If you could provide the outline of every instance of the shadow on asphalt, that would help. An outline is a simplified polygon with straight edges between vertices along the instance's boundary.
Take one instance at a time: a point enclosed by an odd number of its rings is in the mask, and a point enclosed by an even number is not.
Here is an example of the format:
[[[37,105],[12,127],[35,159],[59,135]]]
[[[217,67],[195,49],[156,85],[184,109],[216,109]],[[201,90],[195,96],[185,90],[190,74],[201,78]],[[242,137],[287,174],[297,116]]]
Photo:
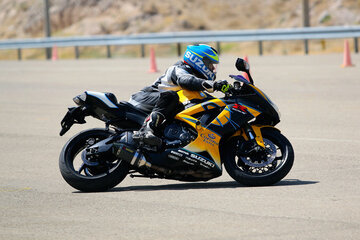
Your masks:
[[[224,189],[229,188],[246,188],[249,186],[242,185],[234,181],[228,181],[226,182],[219,182],[197,183],[185,183],[173,184],[159,185],[153,186],[155,185],[140,186],[118,187],[109,190],[109,192],[134,191],[148,191],[171,190],[178,190],[201,189],[216,189],[220,188]],[[271,186],[263,186],[266,187],[273,187],[297,185],[304,185],[315,184],[319,181],[304,181],[297,179],[286,179],[276,184]]]
[[[280,186],[297,185],[303,185],[316,184],[320,182],[318,181],[304,181],[297,179],[287,179],[283,180],[273,185],[274,186]]]

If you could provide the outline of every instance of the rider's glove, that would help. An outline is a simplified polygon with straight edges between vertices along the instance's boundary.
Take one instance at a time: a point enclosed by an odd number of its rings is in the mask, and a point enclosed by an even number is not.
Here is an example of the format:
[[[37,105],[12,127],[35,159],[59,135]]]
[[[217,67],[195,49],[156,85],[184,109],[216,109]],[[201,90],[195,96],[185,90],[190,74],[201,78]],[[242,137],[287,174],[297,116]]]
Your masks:
[[[224,92],[222,93],[226,93],[229,90],[231,85],[229,84],[228,83],[226,80],[218,80],[220,81],[216,81],[214,84],[214,90]]]

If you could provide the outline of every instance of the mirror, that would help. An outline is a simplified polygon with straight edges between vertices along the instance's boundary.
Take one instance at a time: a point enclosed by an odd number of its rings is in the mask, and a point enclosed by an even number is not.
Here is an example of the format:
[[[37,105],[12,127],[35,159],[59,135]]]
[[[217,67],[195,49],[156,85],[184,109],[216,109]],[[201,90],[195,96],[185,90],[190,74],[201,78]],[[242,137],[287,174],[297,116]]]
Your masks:
[[[249,65],[248,62],[241,58],[237,58],[235,65],[237,69],[238,70],[243,72],[247,72],[248,74],[250,67]]]
[[[235,65],[237,69],[237,70],[247,73],[247,74],[249,78],[250,79],[248,79],[251,84],[254,84],[254,82],[251,75],[249,69],[250,71],[250,67],[248,62],[243,59],[239,58],[237,58]]]

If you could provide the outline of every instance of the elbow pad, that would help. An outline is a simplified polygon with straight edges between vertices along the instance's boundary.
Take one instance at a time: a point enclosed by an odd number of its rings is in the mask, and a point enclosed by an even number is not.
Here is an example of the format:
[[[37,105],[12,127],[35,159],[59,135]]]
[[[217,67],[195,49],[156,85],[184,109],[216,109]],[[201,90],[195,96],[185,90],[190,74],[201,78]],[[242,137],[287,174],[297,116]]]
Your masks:
[[[214,92],[214,84],[215,82],[210,80],[206,80],[202,82],[202,85],[205,90],[211,93]]]

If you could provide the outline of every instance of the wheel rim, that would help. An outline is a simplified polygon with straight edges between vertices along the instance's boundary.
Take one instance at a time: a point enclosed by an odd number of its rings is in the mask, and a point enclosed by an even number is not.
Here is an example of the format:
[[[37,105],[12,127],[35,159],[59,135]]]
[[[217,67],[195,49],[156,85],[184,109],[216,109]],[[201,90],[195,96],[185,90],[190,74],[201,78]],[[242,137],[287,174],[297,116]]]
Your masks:
[[[117,168],[121,161],[114,156],[109,154],[105,156],[97,156],[95,155],[90,158],[86,155],[86,149],[104,139],[110,136],[108,135],[99,135],[95,136],[89,136],[80,140],[79,142],[73,150],[69,160],[71,167],[75,173],[84,177],[88,177],[93,178],[102,177],[110,173]]]
[[[281,168],[285,164],[286,158],[286,151],[275,141],[265,138],[263,138],[265,147],[265,149],[262,153],[249,156],[240,156],[239,154],[235,154],[235,158],[234,158],[237,168],[245,174],[253,176],[263,176],[267,175],[272,174]]]

